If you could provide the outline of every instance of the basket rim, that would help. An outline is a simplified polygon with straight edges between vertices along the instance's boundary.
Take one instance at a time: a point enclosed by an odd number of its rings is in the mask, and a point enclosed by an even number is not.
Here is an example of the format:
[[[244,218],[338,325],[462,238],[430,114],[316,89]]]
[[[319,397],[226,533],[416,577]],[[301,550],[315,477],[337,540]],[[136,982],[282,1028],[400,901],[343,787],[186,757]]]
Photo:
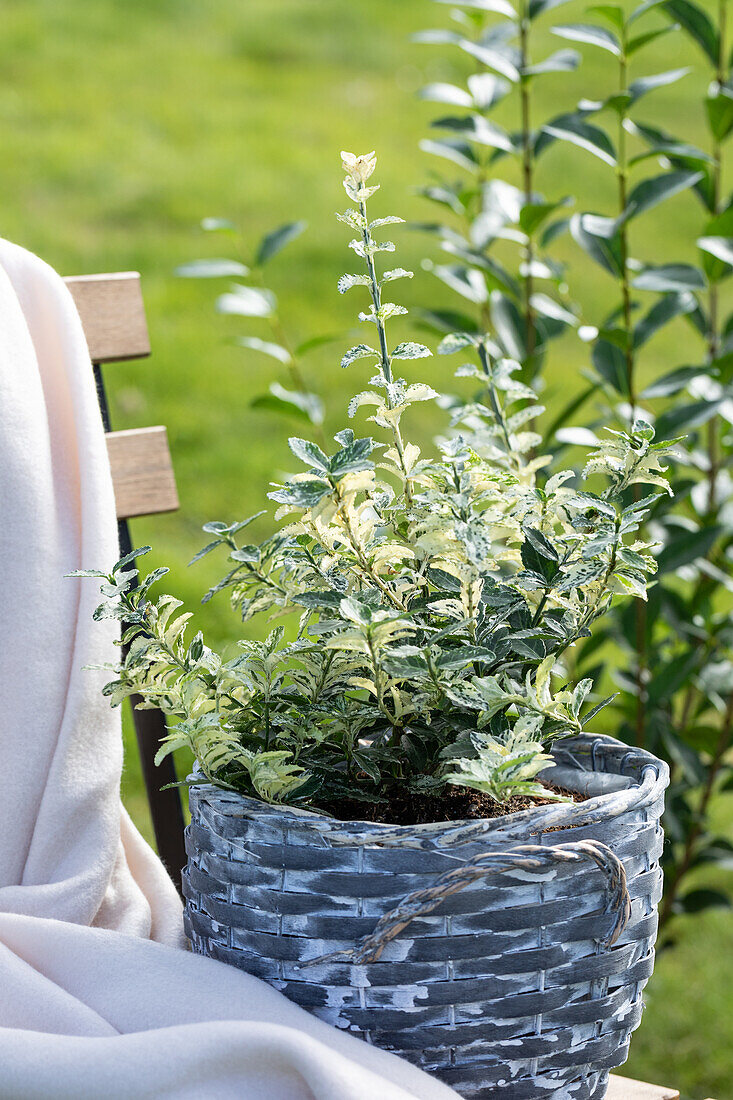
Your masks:
[[[191,800],[207,802],[216,812],[229,816],[261,820],[266,823],[268,819],[319,835],[323,842],[338,845],[360,845],[432,847],[437,840],[441,845],[466,843],[491,833],[508,839],[524,838],[528,835],[603,823],[635,810],[643,810],[652,805],[662,796],[669,782],[669,769],[666,763],[644,749],[632,748],[610,735],[583,735],[563,739],[553,746],[554,753],[584,771],[627,775],[634,781],[629,788],[595,795],[580,803],[558,803],[515,812],[494,818],[472,819],[404,825],[354,820],[342,821],[317,811],[262,802],[249,796],[217,786],[206,780],[196,781],[201,774],[197,767],[189,778]]]

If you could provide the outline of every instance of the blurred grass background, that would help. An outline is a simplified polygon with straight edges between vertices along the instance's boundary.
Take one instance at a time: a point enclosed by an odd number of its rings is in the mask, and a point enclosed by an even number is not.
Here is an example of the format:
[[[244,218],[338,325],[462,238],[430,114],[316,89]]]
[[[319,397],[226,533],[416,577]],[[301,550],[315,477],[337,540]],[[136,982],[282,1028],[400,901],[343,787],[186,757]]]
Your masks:
[[[416,146],[437,111],[414,99],[420,84],[454,76],[450,53],[409,42],[411,32],[447,22],[447,10],[423,0],[246,0],[125,0],[5,0],[0,41],[0,81],[2,234],[38,253],[64,274],[138,269],[143,281],[153,348],[152,360],[106,368],[115,428],[167,424],[179,483],[181,512],[134,523],[134,542],[155,545],[147,562],[171,566],[170,589],[186,601],[211,644],[231,644],[238,635],[238,623],[224,600],[197,607],[201,595],[223,570],[223,563],[208,559],[188,571],[185,564],[201,544],[200,525],[208,519],[238,519],[260,508],[268,479],[289,468],[286,435],[302,428],[248,407],[277,375],[275,362],[233,345],[235,333],[268,336],[262,322],[215,316],[212,305],[220,284],[174,279],[173,267],[194,257],[227,254],[224,238],[198,229],[202,216],[230,217],[242,228],[241,259],[251,254],[262,234],[282,222],[305,217],[311,229],[268,267],[268,282],[278,293],[283,319],[294,340],[355,328],[355,298],[336,294],[336,277],[352,267],[345,229],[332,215],[344,206],[338,151],[379,149],[381,193],[372,203],[378,213],[429,221],[435,214],[413,191],[434,165]],[[648,992],[648,1007],[626,1070],[630,1075],[676,1085],[692,1100],[733,1097],[733,920],[723,911],[678,920],[676,947],[662,953]],[[671,34],[642,56],[644,73],[695,64],[689,78],[651,96],[642,117],[694,141],[707,77],[691,45]],[[558,144],[543,160],[538,184],[551,198],[576,191],[581,209],[610,212],[616,190],[612,173],[586,154]],[[693,260],[687,244],[701,228],[700,207],[686,194],[666,204],[634,239],[634,252],[657,260]],[[590,51],[580,72],[545,79],[537,111],[540,120],[609,89],[615,62]],[[327,398],[329,430],[342,427],[345,402],[361,381],[337,366],[348,335],[315,354],[305,364],[310,381]],[[400,302],[456,305],[419,263],[435,251],[431,240],[409,230],[396,237],[400,265],[416,269],[414,282],[400,284]],[[580,386],[586,350],[573,336],[554,353],[544,397],[551,409]],[[700,353],[681,321],[650,345],[645,370],[651,377]],[[146,802],[128,721],[124,799],[144,833],[151,836]],[[572,287],[588,320],[598,320],[614,288],[584,263],[582,283]],[[421,373],[440,388],[451,388],[448,361],[432,360]],[[427,443],[437,421],[425,411],[415,435]],[[722,831],[730,831],[733,810],[722,799],[716,809]],[[572,2],[556,21],[582,19],[583,6]],[[543,31],[538,56],[559,43]],[[572,255],[573,245],[562,242],[558,254]]]

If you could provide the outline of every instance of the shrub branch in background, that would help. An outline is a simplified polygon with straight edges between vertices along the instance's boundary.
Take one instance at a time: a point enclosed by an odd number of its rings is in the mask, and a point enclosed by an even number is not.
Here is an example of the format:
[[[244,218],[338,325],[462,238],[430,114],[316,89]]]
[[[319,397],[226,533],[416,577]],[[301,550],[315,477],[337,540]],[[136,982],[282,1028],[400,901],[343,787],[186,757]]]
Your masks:
[[[324,418],[323,402],[306,380],[302,361],[309,352],[337,338],[332,336],[314,336],[294,346],[279,316],[278,301],[274,292],[265,286],[264,269],[273,258],[303,233],[307,226],[305,221],[285,223],[264,236],[246,264],[239,258],[243,250],[241,237],[232,221],[221,218],[207,217],[200,224],[206,232],[219,234],[230,242],[237,254],[235,258],[209,258],[192,261],[178,267],[175,272],[179,277],[201,279],[236,279],[225,293],[219,295],[216,302],[217,311],[223,314],[266,320],[272,339],[264,340],[257,336],[239,336],[236,341],[239,346],[267,357],[285,368],[290,390],[276,380],[269,386],[268,393],[252,398],[251,407],[305,420],[313,426],[320,443],[325,443],[322,426]]]
[[[465,359],[457,374],[480,384],[480,399],[457,408],[437,453],[424,456],[407,432],[414,406],[438,397],[429,385],[399,375],[432,353],[423,344],[391,338],[392,321],[408,312],[386,295],[412,272],[380,262],[396,249],[380,232],[403,219],[370,214],[376,155],[341,154],[350,206],[339,218],[354,234],[350,246],[362,270],[340,277],[338,290],[364,295],[360,320],[373,334],[346,352],[341,367],[368,364],[372,379],[349,403],[350,418],[367,415],[375,436],[341,430],[329,451],[304,438],[290,438],[290,450],[304,469],[268,493],[282,526],[260,546],[246,543],[247,523],[206,525],[214,537],[201,553],[226,548],[230,569],[216,590],[228,590],[244,621],[291,617],[290,642],[278,625],[263,642],[241,641],[240,654],[227,661],[206,647],[200,634],[186,641],[187,615],[173,596],[151,597],[151,587],[167,570],[156,570],[141,582],[124,557],[109,576],[99,573],[104,599],[95,616],[120,619],[126,652],[105,692],[115,706],[134,693],[175,720],[160,756],[187,745],[211,781],[266,800],[330,808],[344,799],[390,804],[408,795],[441,794],[449,783],[478,790],[501,804],[516,796],[558,798],[536,777],[551,761],[547,750],[557,738],[582,732],[609,700],[596,697],[591,678],[570,679],[565,657],[620,595],[643,599],[656,562],[638,529],[662,492],[669,491],[661,461],[670,449],[644,420],[614,432],[590,454],[581,475],[566,469],[547,476],[549,457],[534,454],[540,436],[526,426],[541,414],[534,392],[520,379],[522,367],[485,333],[458,331],[444,337],[438,351]]]
[[[687,874],[706,864],[733,867],[733,844],[709,832],[709,804],[717,791],[732,790],[733,683],[730,568],[733,527],[732,435],[733,317],[723,307],[723,285],[733,272],[733,201],[723,188],[722,156],[733,126],[733,89],[726,36],[727,0],[718,0],[713,18],[690,0],[665,0],[632,9],[605,4],[587,9],[587,20],[554,25],[551,32],[590,54],[599,50],[617,59],[616,79],[601,100],[578,96],[582,75],[566,77],[567,106],[552,118],[537,120],[532,91],[544,72],[578,69],[579,55],[560,52],[537,65],[530,54],[535,21],[557,3],[468,0],[453,5],[454,29],[427,32],[417,37],[478,62],[463,82],[428,86],[422,98],[452,103],[452,116],[436,119],[432,127],[453,132],[447,140],[423,142],[423,149],[461,169],[460,180],[433,176],[422,192],[448,214],[445,223],[428,227],[457,263],[435,266],[436,275],[477,309],[471,316],[478,337],[521,360],[524,378],[540,388],[552,336],[575,328],[589,346],[588,385],[553,417],[542,447],[557,455],[565,444],[591,440],[600,422],[628,433],[639,418],[654,424],[659,438],[686,435],[678,454],[673,498],[662,493],[652,505],[642,529],[645,540],[657,539],[659,576],[647,600],[618,606],[595,635],[574,649],[571,668],[576,675],[600,675],[599,650],[603,645],[618,693],[606,716],[611,731],[670,760],[673,779],[667,807],[666,895],[661,918],[731,902],[721,891],[687,886]],[[675,33],[691,64],[702,57],[711,77],[696,135],[708,131],[704,149],[661,127],[653,116],[654,92],[687,76],[689,67],[654,73],[643,70],[644,50],[660,36]],[[614,209],[562,214],[575,197],[549,203],[534,191],[544,152],[559,141],[577,147],[616,175]],[[662,240],[668,200],[686,192],[703,206],[700,228],[686,254],[664,263],[634,257],[637,228],[652,219]],[[701,342],[697,362],[666,362],[649,381],[654,337],[671,322],[690,326]],[[582,312],[586,266],[598,266],[617,295],[604,317],[588,317]],[[543,253],[567,228],[578,248],[566,271]],[[504,117],[513,97],[516,132],[499,127],[489,117],[503,98]],[[594,399],[590,422],[580,434],[565,425]],[[519,264],[511,271],[496,258],[516,244]],[[553,297],[536,294],[542,279],[556,283]],[[578,307],[556,292],[566,279]],[[623,500],[632,505],[643,490],[629,487]],[[578,158],[577,191],[582,202],[582,162]],[[571,189],[573,161],[569,160],[565,178]],[[476,89],[497,89],[478,101]]]
[[[421,98],[453,108],[430,123],[439,136],[421,141],[421,149],[451,165],[452,176],[437,174],[421,191],[449,220],[422,227],[435,235],[454,262],[433,267],[435,275],[474,308],[469,318],[461,317],[464,328],[483,333],[491,331],[503,354],[521,363],[523,381],[532,384],[542,365],[550,341],[578,322],[560,293],[564,277],[562,265],[546,257],[545,246],[568,225],[562,213],[569,199],[547,199],[536,188],[538,158],[550,140],[535,128],[533,100],[537,83],[550,73],[571,72],[581,59],[574,49],[564,48],[536,63],[532,59],[532,37],[536,19],[555,5],[551,0],[523,0],[518,12],[503,0],[458,4],[451,13],[460,30],[430,30],[417,35],[415,40],[431,45],[448,45],[477,64],[463,86],[451,83],[432,83],[421,90]],[[518,97],[518,129],[510,132],[491,118],[493,113],[512,93]],[[428,312],[426,319],[444,330],[451,327],[455,317],[436,310]],[[521,187],[502,178],[502,164],[509,157]],[[514,261],[508,265],[504,255],[507,251]]]

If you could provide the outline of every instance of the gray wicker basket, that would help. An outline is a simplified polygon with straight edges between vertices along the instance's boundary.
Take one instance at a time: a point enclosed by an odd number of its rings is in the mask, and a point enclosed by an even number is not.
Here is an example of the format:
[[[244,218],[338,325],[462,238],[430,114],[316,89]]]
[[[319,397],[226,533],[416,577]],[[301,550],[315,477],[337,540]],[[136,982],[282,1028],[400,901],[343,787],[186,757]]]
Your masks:
[[[467,1097],[495,1097],[504,1100],[600,1100],[606,1093],[609,1070],[625,1062],[631,1033],[641,1020],[643,988],[652,971],[662,875],[659,865],[663,839],[660,821],[669,771],[662,761],[610,738],[581,737],[559,742],[553,778],[591,796],[584,803],[552,805],[491,820],[407,827],[338,821],[310,812],[280,809],[204,784],[190,788],[192,821],[187,830],[186,928],[195,951],[232,964],[262,978],[320,1018],[414,1062]]]

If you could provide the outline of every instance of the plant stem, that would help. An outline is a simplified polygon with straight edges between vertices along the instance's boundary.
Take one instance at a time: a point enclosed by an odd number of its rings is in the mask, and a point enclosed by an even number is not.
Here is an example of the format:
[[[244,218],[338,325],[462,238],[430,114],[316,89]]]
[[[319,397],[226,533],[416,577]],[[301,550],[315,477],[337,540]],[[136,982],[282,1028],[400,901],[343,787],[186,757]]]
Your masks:
[[[634,334],[632,319],[632,308],[628,266],[629,252],[628,230],[625,215],[628,199],[628,166],[625,122],[628,116],[625,106],[619,113],[617,165],[619,211],[619,234],[621,271],[620,282],[625,340],[626,385],[629,408],[629,428],[633,427],[636,416],[637,396],[636,392]],[[635,682],[636,694],[635,739],[638,747],[643,747],[646,739],[645,692],[647,615],[645,602],[637,599],[635,609],[635,641],[636,659]],[[622,95],[626,91],[627,77],[626,35],[623,31],[621,38],[621,54],[619,60],[619,91]],[[639,486],[634,485],[634,499],[639,500]]]
[[[688,833],[682,857],[676,866],[666,889],[659,919],[660,927],[663,927],[672,914],[673,906],[678,894],[680,885],[689,870],[695,850],[695,846],[703,830],[703,825],[716,779],[725,757],[731,745],[733,725],[733,695],[728,703],[714,754],[710,765],[697,812],[696,819]]]
[[[391,359],[387,345],[385,324],[380,314],[381,308],[381,290],[375,267],[372,251],[372,240],[369,228],[366,203],[363,199],[359,204],[359,211],[363,220],[362,237],[370,285],[370,291],[375,314],[375,322],[378,332],[380,347],[381,368],[386,388],[387,404],[391,411],[394,407],[394,400],[392,392],[392,378]],[[405,495],[408,505],[412,505],[412,496],[409,476],[405,462],[404,447],[398,423],[395,421],[391,426],[394,441],[404,478]]]
[[[397,718],[388,708],[384,698],[385,689],[384,678],[378,652],[375,648],[373,641],[368,630],[366,637],[374,679],[378,707],[388,720],[392,728],[392,733],[388,741],[389,744],[396,744],[402,731],[397,727]]]
[[[529,47],[530,25],[528,10],[528,0],[522,0],[520,12],[519,34],[520,46],[520,93],[521,115],[522,161],[522,175],[525,204],[531,203],[533,192],[533,143],[530,110],[530,91],[531,77],[525,73],[530,63]],[[527,234],[527,241],[525,253],[526,271],[524,282],[525,338],[527,360],[531,360],[536,346],[536,328],[534,312],[532,304],[533,290],[533,274],[534,250],[531,234]]]
[[[387,346],[385,325],[379,314],[381,307],[381,290],[377,276],[371,248],[373,243],[370,235],[366,203],[362,200],[359,204],[359,210],[363,220],[362,237],[365,249],[365,255],[370,285],[370,291],[376,316],[375,321],[379,337],[382,373],[387,387],[392,385],[391,360]],[[388,389],[387,394],[389,408],[393,407],[392,396]]]
[[[637,398],[635,390],[635,365],[630,287],[628,273],[628,230],[624,215],[627,206],[628,192],[628,171],[625,122],[627,117],[626,110],[622,109],[619,117],[617,169],[620,225],[619,230],[621,273],[620,279],[625,337],[625,349],[627,394],[630,407],[630,424],[633,425]],[[622,50],[619,62],[619,90],[621,94],[625,93],[627,81],[627,62],[625,41],[622,41]]]
[[[362,574],[376,586],[395,608],[401,611],[405,610],[404,602],[395,595],[391,589],[371,567],[356,533],[351,523],[347,508],[344,507],[344,500],[339,484],[336,488],[339,503],[339,513],[343,520],[345,529],[358,564]]]
[[[487,381],[487,388],[493,413],[502,431],[509,457],[513,457],[510,435],[508,430],[505,416],[497,395],[490,360],[485,346],[482,341],[478,346],[478,353],[482,369]]]
[[[716,508],[716,484],[720,464],[719,445],[719,418],[715,416],[710,419],[707,428],[708,471],[708,513],[713,514]],[[719,307],[719,294],[717,282],[711,282],[709,292],[708,366],[712,364],[719,354],[720,342],[718,327]],[[715,77],[719,86],[726,82],[726,42],[727,0],[718,0],[718,57]],[[721,200],[722,151],[719,139],[713,135],[712,153],[714,162],[713,173],[713,193],[712,198],[713,216],[720,214]]]

